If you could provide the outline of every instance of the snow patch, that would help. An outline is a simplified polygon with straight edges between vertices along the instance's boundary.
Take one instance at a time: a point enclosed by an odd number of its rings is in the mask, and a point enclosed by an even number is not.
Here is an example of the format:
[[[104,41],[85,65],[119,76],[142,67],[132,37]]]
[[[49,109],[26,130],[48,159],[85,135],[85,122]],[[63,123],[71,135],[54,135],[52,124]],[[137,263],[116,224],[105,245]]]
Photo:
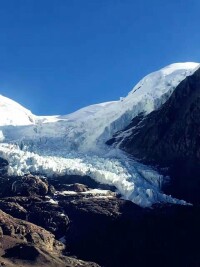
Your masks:
[[[51,198],[52,199],[50,199],[46,202],[52,203],[50,204],[58,205],[58,201],[55,201],[55,200]]]

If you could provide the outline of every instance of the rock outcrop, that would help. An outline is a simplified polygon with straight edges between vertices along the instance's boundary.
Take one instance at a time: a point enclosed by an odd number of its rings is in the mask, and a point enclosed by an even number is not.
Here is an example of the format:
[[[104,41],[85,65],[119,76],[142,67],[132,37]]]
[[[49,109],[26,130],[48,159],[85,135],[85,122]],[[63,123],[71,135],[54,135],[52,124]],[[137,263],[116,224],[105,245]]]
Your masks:
[[[152,209],[144,209],[129,201],[120,199],[113,191],[92,191],[88,184],[88,179],[84,180],[87,184],[68,184],[69,180],[63,177],[61,181],[55,177],[54,181],[50,179],[45,182],[50,188],[52,182],[56,190],[55,194],[49,193],[45,195],[19,195],[13,192],[6,197],[0,197],[0,219],[0,264],[10,267],[19,266],[27,267],[31,266],[70,267],[80,266],[95,267],[100,265],[107,267],[138,266],[142,267],[151,266],[177,267],[190,266],[200,266],[200,260],[198,247],[200,235],[199,228],[199,207],[171,205],[163,206],[158,205]],[[62,191],[64,187],[77,189],[75,191]],[[5,177],[0,184],[7,183]]]
[[[28,195],[26,196],[33,195],[38,195],[42,196],[47,194],[48,192],[48,183],[43,179],[41,179],[41,177],[30,175],[29,175],[22,177],[21,178],[12,183],[12,192],[17,195]]]
[[[53,234],[38,226],[28,222],[14,218],[0,210],[0,242],[1,246],[0,251],[0,262],[1,266],[14,266],[14,264],[18,266],[46,266],[55,266],[66,267],[85,266],[98,267],[98,265],[94,263],[86,262],[65,256],[61,253],[65,246],[60,242],[56,240]]]

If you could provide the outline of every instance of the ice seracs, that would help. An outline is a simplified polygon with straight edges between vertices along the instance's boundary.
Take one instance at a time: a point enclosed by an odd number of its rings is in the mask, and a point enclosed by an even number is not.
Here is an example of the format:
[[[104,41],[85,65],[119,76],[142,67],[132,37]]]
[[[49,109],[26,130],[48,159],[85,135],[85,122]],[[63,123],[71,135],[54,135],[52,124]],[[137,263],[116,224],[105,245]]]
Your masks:
[[[163,177],[150,167],[149,167],[127,158],[119,152],[118,158],[102,157],[91,155],[86,155],[70,154],[65,157],[47,156],[39,156],[38,154],[21,150],[18,146],[9,144],[0,144],[0,157],[1,157],[9,161],[8,173],[12,176],[18,176],[30,173],[38,173],[50,177],[56,176],[57,177],[65,175],[72,175],[89,176],[96,181],[100,183],[115,186],[124,199],[130,200],[143,207],[147,207],[158,202],[167,202],[174,203],[185,204],[187,202],[175,199],[160,192],[160,185],[162,182]],[[68,191],[67,194],[73,193]]]

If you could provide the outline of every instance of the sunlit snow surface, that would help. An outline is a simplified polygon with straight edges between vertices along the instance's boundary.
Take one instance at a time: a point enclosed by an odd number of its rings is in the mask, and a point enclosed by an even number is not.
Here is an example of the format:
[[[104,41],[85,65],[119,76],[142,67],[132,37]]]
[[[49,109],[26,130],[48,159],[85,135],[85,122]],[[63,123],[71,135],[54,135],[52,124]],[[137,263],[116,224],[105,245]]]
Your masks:
[[[121,152],[113,148],[107,148],[104,144],[115,132],[122,129],[128,125],[133,118],[142,112],[147,114],[161,106],[170,96],[177,85],[187,76],[192,74],[200,65],[196,63],[176,63],[162,69],[147,76],[138,83],[128,95],[128,96],[117,101],[98,104],[87,107],[65,116],[36,116],[15,102],[0,95],[0,143],[0,157],[6,158],[9,162],[9,171],[10,175],[20,175],[31,172],[44,174],[48,176],[69,174],[88,175],[99,182],[115,186],[124,198],[131,200],[135,203],[142,206],[148,206],[158,202],[174,202],[185,203],[165,195],[160,192],[159,187],[163,178],[157,172],[150,168],[130,159]]]

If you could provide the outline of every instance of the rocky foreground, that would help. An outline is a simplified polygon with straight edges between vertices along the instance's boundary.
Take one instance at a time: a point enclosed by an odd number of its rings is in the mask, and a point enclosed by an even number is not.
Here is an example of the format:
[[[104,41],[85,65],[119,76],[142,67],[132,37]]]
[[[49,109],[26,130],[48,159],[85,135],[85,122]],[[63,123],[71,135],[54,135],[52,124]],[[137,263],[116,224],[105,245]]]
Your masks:
[[[19,177],[23,180],[19,183],[19,178],[14,177],[6,178],[7,177],[1,178],[1,186],[0,193],[1,197],[0,204],[0,240],[1,244],[0,253],[0,266],[29,266],[95,266],[100,266],[94,263],[86,262],[76,259],[76,257],[68,257],[65,251],[65,244],[57,239],[67,232],[67,230],[69,223],[69,218],[61,212],[62,208],[49,201],[50,197],[44,196],[52,193],[47,182],[36,176]]]
[[[115,188],[98,184],[89,177],[69,176],[47,178],[35,175],[28,175],[21,177],[8,177],[6,171],[6,162],[1,161],[0,195],[0,236],[1,240],[0,257],[0,266],[73,266],[103,266],[112,267],[121,266],[125,267],[134,266],[182,266],[200,266],[199,246],[200,230],[200,208],[196,206],[180,206],[172,205],[164,206],[158,205],[150,209],[145,209],[138,206],[129,201],[123,200],[114,192]]]

